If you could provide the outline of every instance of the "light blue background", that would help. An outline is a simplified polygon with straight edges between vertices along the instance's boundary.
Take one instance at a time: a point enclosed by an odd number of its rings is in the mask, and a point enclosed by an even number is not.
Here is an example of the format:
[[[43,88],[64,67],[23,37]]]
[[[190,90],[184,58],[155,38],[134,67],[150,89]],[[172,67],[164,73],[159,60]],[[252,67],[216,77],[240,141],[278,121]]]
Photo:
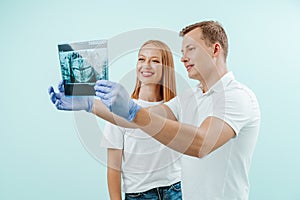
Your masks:
[[[300,55],[300,4],[299,0],[277,1],[253,1],[249,2],[233,1],[164,1],[160,0],[146,1],[131,1],[125,2],[88,0],[84,1],[65,1],[1,0],[0,5],[0,44],[1,72],[0,85],[1,89],[0,110],[0,200],[29,199],[58,200],[73,199],[108,199],[106,176],[106,167],[94,159],[83,147],[76,132],[73,112],[58,112],[50,103],[47,93],[48,85],[55,85],[60,79],[60,75],[56,44],[65,42],[110,38],[130,30],[145,28],[159,28],[179,31],[187,25],[206,19],[215,19],[223,24],[229,36],[230,48],[228,66],[235,74],[236,78],[254,90],[260,102],[262,114],[261,129],[253,159],[250,175],[251,190],[250,200],[281,199],[300,200],[300,168],[299,149],[300,131],[298,127],[300,93],[298,88],[300,84],[300,66],[298,62]],[[176,70],[186,76],[185,71],[177,58]],[[122,75],[121,71],[113,73],[115,78]],[[127,62],[133,67],[135,62],[134,58]]]

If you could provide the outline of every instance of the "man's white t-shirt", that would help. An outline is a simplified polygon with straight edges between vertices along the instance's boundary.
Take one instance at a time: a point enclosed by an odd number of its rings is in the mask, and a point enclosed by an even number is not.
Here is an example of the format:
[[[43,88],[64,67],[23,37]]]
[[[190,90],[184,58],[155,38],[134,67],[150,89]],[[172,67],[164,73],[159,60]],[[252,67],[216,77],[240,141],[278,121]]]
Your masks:
[[[209,116],[220,118],[234,129],[236,136],[220,147],[203,158],[198,158],[187,156],[183,156],[182,161],[182,185],[183,199],[192,200],[248,200],[249,186],[248,174],[254,149],[258,134],[260,122],[260,112],[258,103],[254,94],[246,87],[235,80],[233,75],[230,71],[222,77],[209,91],[203,93],[200,85],[165,103],[172,111],[179,122],[192,125],[198,127]]]
[[[147,134],[139,129],[132,129],[124,128],[108,123],[107,124],[104,130],[104,136],[101,142],[101,146],[114,149],[123,149],[122,168],[123,189],[125,193],[134,193],[146,191],[156,187],[167,186],[171,185],[181,180],[181,154],[163,145]],[[164,102],[148,102],[139,99],[135,102],[142,107],[147,107],[157,105]]]

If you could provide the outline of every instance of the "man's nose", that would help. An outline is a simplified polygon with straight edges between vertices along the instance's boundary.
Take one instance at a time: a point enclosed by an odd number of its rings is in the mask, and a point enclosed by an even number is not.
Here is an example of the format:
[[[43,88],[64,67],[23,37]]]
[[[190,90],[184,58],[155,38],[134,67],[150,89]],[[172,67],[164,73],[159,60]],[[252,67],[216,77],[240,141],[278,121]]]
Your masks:
[[[190,60],[184,55],[183,54],[181,58],[181,62],[185,63],[183,62],[188,62]]]

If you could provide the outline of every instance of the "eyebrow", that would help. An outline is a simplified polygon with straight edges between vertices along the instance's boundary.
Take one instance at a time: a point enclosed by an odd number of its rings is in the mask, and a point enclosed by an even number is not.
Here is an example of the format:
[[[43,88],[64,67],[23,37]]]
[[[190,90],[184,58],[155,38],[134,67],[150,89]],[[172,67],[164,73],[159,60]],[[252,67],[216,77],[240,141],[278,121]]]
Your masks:
[[[152,56],[149,58],[155,58],[160,59],[160,57],[156,56]],[[138,56],[141,56],[146,57],[146,56],[142,54],[138,54]]]

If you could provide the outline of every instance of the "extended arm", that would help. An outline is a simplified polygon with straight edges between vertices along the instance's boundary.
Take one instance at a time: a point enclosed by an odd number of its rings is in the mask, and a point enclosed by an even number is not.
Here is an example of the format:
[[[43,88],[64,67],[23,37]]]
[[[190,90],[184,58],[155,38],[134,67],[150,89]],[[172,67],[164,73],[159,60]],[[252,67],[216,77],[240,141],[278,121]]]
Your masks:
[[[95,87],[96,95],[101,98],[101,100],[110,111],[122,117],[128,121],[132,120],[138,127],[159,141],[175,150],[191,156],[202,157],[206,155],[224,144],[235,136],[235,132],[229,125],[219,118],[213,117],[209,117],[202,122],[198,127],[189,125],[174,121],[175,118],[170,109],[166,106],[161,106],[148,109],[144,109],[139,107],[133,103],[125,89],[119,84],[102,80],[103,81],[98,81]],[[158,113],[164,116],[161,116],[156,113]]]

